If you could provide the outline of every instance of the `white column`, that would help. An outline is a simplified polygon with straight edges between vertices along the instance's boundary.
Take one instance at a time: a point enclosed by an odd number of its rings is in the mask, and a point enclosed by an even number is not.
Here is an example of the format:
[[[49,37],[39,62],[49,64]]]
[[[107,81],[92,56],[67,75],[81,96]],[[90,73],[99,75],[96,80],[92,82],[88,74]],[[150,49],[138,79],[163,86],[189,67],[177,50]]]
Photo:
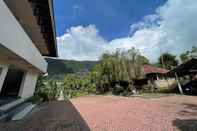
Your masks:
[[[8,67],[10,66],[6,65],[0,65],[0,93],[5,79],[8,71]]]
[[[19,92],[18,96],[23,98],[27,98],[33,96],[35,89],[37,80],[39,73],[34,71],[28,71],[24,74],[23,78]]]

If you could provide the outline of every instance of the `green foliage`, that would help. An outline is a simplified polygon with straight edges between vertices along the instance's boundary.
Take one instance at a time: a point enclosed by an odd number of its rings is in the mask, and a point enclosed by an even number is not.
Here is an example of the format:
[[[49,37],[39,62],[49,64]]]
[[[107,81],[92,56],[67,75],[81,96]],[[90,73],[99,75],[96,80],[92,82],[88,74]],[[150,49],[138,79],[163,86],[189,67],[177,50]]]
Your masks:
[[[93,81],[95,82],[97,89],[98,92],[103,93],[110,91],[114,92],[116,94],[120,94],[125,91],[129,93],[130,92],[134,89],[133,82],[134,78],[135,79],[143,78],[144,76],[142,65],[149,60],[145,60],[145,57],[141,56],[139,52],[139,51],[134,48],[133,48],[127,51],[123,51],[117,50],[116,52],[109,54],[111,53],[106,53],[102,56],[99,64],[94,67],[91,73]],[[119,82],[127,84],[129,86],[123,87]],[[111,85],[115,83],[117,84],[113,85]]]
[[[82,76],[78,76],[74,74],[68,74],[70,75],[66,75],[64,79],[63,88],[64,93],[67,98],[71,98],[80,96],[85,95],[91,94],[95,93],[95,88],[96,90],[94,83],[92,83],[89,75]]]
[[[35,96],[39,96],[39,97],[43,98],[44,101],[48,101],[57,100],[59,96],[61,91],[63,91],[63,94],[65,98],[71,98],[95,93],[96,89],[95,85],[92,81],[91,83],[90,75],[81,76],[74,74],[66,74],[63,80],[59,80],[51,77],[42,77],[42,76],[38,79],[36,91]]]
[[[57,80],[52,78],[49,78],[45,76],[40,76],[37,82],[36,91],[35,90],[35,95],[40,97],[43,98],[44,101],[49,101],[56,100],[58,96],[59,92],[59,89],[57,84]]]
[[[174,67],[178,65],[178,61],[176,60],[176,56],[172,54],[168,53],[166,53],[162,54],[159,58],[159,65],[163,67],[164,68],[168,69],[169,70],[173,69]]]
[[[180,57],[182,63],[184,63],[193,58],[197,58],[197,47],[193,46],[195,47],[191,47],[193,48],[189,51],[187,51],[181,54]]]
[[[88,72],[94,65],[98,63],[97,61],[80,61],[68,60],[54,59],[50,58],[46,58],[46,59],[48,63],[48,71],[49,77],[59,76],[57,77],[60,79],[64,77],[64,75],[68,74],[72,74],[79,73],[84,74]]]
[[[73,72],[78,72],[85,68],[85,65],[82,63],[76,61],[68,60],[70,61],[66,60],[68,61],[64,61],[64,64],[69,68],[73,70]]]
[[[182,63],[184,63],[188,61],[189,60],[189,56],[187,55],[189,55],[189,51],[186,52],[181,54],[180,57]]]
[[[139,57],[139,61],[140,61],[142,65],[150,65],[150,63],[149,59],[144,56],[140,55]]]

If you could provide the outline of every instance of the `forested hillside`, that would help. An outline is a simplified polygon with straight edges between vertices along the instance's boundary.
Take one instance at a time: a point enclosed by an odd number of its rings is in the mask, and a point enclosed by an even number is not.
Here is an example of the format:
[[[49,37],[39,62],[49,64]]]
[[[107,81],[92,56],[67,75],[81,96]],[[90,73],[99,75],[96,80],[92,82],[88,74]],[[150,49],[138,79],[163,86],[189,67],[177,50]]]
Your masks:
[[[57,75],[63,75],[69,73],[87,73],[94,65],[98,63],[97,61],[80,61],[68,60],[56,59],[50,58],[46,58],[46,59],[48,63],[48,73],[50,76]]]

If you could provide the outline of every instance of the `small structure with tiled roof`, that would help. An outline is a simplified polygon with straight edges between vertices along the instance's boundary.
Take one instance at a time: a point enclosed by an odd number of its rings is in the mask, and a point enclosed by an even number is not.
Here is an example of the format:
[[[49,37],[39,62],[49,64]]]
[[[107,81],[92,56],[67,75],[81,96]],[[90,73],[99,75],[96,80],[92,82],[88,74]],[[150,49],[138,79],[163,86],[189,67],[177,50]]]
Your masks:
[[[144,71],[144,72],[146,76],[146,77],[156,79],[158,79],[159,76],[164,76],[169,70],[162,68],[160,68],[148,65],[144,65],[144,69],[143,67]]]

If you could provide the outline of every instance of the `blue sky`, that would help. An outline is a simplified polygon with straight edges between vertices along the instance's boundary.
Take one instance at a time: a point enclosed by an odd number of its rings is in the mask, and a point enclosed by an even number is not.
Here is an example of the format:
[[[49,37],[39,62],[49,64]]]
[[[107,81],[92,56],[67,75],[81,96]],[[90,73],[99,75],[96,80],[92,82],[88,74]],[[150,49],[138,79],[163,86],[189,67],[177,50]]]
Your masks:
[[[63,59],[84,60],[98,60],[102,53],[106,52],[114,52],[117,48],[120,49],[127,50],[133,47],[137,49],[153,63],[157,61],[160,55],[167,52],[178,56],[183,52],[190,49],[193,46],[197,46],[197,27],[196,23],[197,19],[197,0],[54,0],[54,7],[56,24],[57,34],[57,41],[59,58]]]
[[[129,27],[134,23],[140,21],[144,16],[155,13],[156,8],[157,8],[162,5],[167,1],[165,0],[56,0],[54,1],[55,17],[56,21],[57,35],[59,36],[63,35],[68,28],[79,25],[86,26],[93,24],[99,29],[101,36],[108,40],[111,40],[115,38],[122,37],[128,35],[129,31],[130,31]]]

